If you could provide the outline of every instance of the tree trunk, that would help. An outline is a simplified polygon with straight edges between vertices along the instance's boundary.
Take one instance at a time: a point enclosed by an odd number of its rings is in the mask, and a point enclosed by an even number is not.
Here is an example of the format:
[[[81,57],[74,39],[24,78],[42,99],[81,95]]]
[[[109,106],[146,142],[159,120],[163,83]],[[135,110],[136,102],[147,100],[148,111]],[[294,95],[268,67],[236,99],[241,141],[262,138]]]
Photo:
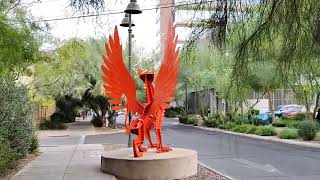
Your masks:
[[[185,115],[189,114],[188,113],[188,95],[187,82],[185,82]]]
[[[274,121],[275,119],[275,116],[273,104],[272,92],[269,90],[267,90],[268,95],[269,109],[270,113],[271,111],[271,123],[270,121],[271,125]]]
[[[102,127],[106,127],[106,111],[102,110],[101,111],[101,115]]]
[[[310,108],[308,98],[308,96],[305,89],[303,90],[304,94],[304,98],[306,110],[307,115],[308,114],[310,114]]]
[[[317,117],[316,115],[319,105],[319,101],[320,95],[319,91],[316,96],[316,100],[315,105],[313,112],[313,119],[316,120],[316,118],[318,122],[319,120],[315,117]]]
[[[108,127],[112,128],[113,129],[117,128],[116,127],[116,111],[112,110],[114,111],[109,111],[108,121],[109,121]]]

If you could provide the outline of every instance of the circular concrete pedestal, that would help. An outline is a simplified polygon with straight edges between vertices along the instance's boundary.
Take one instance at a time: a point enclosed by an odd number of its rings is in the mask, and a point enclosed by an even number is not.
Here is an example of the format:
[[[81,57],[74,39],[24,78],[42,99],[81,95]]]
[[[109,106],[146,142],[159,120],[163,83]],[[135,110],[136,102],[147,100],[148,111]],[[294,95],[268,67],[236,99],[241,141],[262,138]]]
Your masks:
[[[116,176],[123,179],[128,179],[132,180],[136,179],[143,180],[163,180],[178,179],[188,177],[197,174],[197,152],[189,149],[173,148],[173,150],[169,152],[163,153],[156,153],[154,149],[148,149],[148,152],[143,153],[143,157],[135,158],[133,155],[132,148],[126,148],[122,149],[105,152],[101,157],[101,170],[106,173]]]

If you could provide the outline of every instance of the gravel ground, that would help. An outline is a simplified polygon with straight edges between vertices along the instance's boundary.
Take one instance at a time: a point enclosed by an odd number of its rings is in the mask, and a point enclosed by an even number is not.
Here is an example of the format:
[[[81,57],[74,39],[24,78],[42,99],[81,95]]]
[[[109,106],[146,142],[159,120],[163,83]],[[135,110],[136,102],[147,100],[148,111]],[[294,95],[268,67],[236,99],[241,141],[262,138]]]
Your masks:
[[[205,167],[199,164],[198,163],[198,167],[197,171],[198,170],[196,175],[186,178],[180,179],[183,180],[229,180],[231,179],[227,178],[224,176],[208,169]]]

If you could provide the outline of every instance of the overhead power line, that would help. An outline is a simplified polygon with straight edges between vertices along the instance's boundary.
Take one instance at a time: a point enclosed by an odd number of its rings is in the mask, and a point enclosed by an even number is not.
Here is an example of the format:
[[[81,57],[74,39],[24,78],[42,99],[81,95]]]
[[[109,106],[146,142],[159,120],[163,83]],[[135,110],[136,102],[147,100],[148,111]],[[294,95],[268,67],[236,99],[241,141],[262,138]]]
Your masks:
[[[105,13],[93,14],[83,15],[67,17],[55,18],[47,19],[37,20],[32,21],[34,22],[42,22],[59,21],[72,19],[87,18],[92,17],[105,16],[109,15],[120,14],[125,13],[122,11],[117,11],[113,12]],[[190,3],[172,4],[173,3],[163,4],[157,5],[157,7],[144,8],[140,9],[143,11],[147,11],[161,9],[172,8],[176,8],[182,6],[192,5],[208,3],[215,2],[214,0],[210,1],[208,1],[200,3],[198,2]]]

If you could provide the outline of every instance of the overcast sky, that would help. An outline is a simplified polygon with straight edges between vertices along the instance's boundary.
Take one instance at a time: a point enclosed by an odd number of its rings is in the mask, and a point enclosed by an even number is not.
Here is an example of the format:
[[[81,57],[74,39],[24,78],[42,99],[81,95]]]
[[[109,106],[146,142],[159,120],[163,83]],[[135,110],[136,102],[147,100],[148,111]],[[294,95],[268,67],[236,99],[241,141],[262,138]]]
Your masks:
[[[51,27],[50,33],[55,37],[64,40],[76,37],[80,38],[97,37],[108,35],[112,32],[115,25],[119,25],[125,14],[120,14],[102,16],[97,20],[95,17],[82,19],[76,19],[56,21],[52,21],[48,22]],[[159,17],[159,11],[153,10],[149,10],[137,15],[133,15],[133,20],[136,25],[133,29],[134,37],[137,47],[144,49],[144,53],[149,54],[159,46],[159,36],[157,36],[159,29],[159,24],[157,24],[157,20]],[[25,0],[21,2],[26,6],[27,6],[33,16],[37,18],[48,19],[76,16],[73,11],[68,5],[69,0],[42,0],[40,3],[35,0]],[[119,0],[111,3],[106,0],[106,12],[120,12],[124,10],[129,1],[130,0]],[[139,0],[138,2],[141,8],[142,9],[156,7],[158,0]],[[119,28],[120,37],[123,43],[127,41],[127,28]]]

